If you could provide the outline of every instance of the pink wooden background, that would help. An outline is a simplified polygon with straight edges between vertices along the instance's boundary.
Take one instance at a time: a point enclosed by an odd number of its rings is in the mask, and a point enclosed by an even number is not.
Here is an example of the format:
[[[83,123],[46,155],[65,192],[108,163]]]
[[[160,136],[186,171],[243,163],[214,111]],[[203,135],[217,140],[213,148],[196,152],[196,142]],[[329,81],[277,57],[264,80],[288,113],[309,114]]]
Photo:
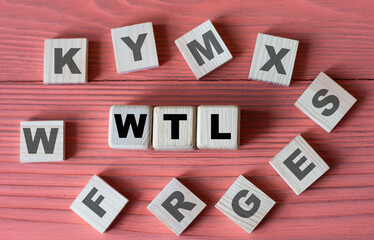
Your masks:
[[[0,239],[170,239],[176,236],[145,208],[148,204],[172,178],[176,177],[208,205],[201,214],[182,235],[180,239],[278,239],[331,238],[374,239],[374,229],[374,2],[370,0],[341,1],[278,0],[244,1],[191,1],[187,3],[164,0],[105,0],[66,0],[62,1],[40,0],[0,0]],[[114,104],[187,105],[216,104],[236,104],[242,106],[241,147],[236,151],[205,151],[197,150],[192,152],[122,151],[109,149],[107,141],[109,107]],[[331,134],[327,133],[292,105],[320,71],[324,71],[359,100]],[[85,37],[89,39],[89,83],[85,85],[46,86],[42,84],[44,38]],[[292,82],[289,88],[247,80],[256,38],[258,32],[296,39],[300,41]],[[110,33],[109,29],[152,20],[154,25],[160,68],[122,75],[116,73]],[[233,55],[233,60],[201,80],[197,82],[173,41],[200,23],[210,18]],[[298,197],[267,162],[300,132],[332,169]],[[275,206],[253,233],[248,235],[213,206],[241,173],[277,202]],[[19,164],[19,121],[24,120],[45,120],[49,119],[65,120],[67,124],[66,151],[68,159],[62,163]],[[98,174],[131,201],[103,236],[68,208],[93,174]]]

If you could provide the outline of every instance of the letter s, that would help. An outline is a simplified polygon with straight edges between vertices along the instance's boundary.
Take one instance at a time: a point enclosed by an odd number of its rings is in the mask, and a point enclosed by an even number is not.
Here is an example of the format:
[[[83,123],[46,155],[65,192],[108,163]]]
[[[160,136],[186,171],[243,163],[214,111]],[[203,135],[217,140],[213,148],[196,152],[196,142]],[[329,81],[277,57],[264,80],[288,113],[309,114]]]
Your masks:
[[[330,95],[320,100],[319,101],[319,97],[324,96],[328,93],[328,90],[326,89],[320,89],[313,97],[312,102],[313,106],[317,108],[321,108],[329,104],[330,103],[332,103],[333,106],[329,109],[327,108],[323,110],[322,115],[325,116],[330,116],[335,113],[338,108],[340,104],[339,98],[334,95]]]

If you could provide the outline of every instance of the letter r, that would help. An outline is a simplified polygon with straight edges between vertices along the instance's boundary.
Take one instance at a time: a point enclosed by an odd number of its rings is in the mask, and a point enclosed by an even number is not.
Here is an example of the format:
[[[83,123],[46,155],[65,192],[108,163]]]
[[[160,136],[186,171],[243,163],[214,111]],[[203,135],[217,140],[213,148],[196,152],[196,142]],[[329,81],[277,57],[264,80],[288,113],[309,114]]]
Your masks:
[[[190,211],[196,206],[196,204],[189,202],[185,202],[184,200],[185,198],[182,192],[178,191],[174,191],[161,205],[179,222],[181,222],[184,218],[185,216],[178,210],[180,209],[184,209]],[[177,201],[173,206],[172,202],[173,200],[177,200]]]

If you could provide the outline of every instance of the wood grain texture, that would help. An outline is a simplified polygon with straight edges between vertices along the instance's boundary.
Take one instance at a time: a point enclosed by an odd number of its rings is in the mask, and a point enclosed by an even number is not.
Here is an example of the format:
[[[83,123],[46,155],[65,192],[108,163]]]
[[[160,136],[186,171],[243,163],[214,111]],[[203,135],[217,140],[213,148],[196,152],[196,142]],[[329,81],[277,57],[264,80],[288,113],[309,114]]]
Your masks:
[[[306,141],[301,135],[298,135],[273,158],[269,163],[287,183],[298,196],[304,191],[327,171],[329,167],[323,160],[315,151]],[[291,165],[287,164],[287,160],[291,160]]]
[[[159,150],[194,150],[196,143],[196,106],[155,106],[153,113],[153,125],[152,144],[154,149]],[[167,119],[170,120],[165,120],[165,115],[169,115],[169,117],[173,115],[179,115],[176,119],[172,120],[173,117]]]
[[[137,105],[114,105],[110,107],[109,119],[108,140],[108,144],[111,148],[118,149],[151,149],[152,125],[152,120],[153,110],[151,106]],[[121,124],[117,123],[115,115],[120,116],[122,120]],[[130,114],[134,116],[134,118],[130,118]]]
[[[206,206],[207,205],[203,202],[187,188],[174,177],[157,196],[152,201],[148,206],[147,209],[151,212],[161,221],[166,225],[178,236],[187,228]],[[172,207],[164,207],[164,203],[169,203]]]
[[[275,36],[259,33],[257,37],[256,44],[254,50],[251,66],[249,74],[249,79],[263,81],[286,86],[290,85],[299,43],[299,41],[291,39],[283,38]]]
[[[201,24],[177,39],[175,43],[189,66],[197,79],[201,78],[220,66],[232,59],[232,56],[222,39],[210,20],[207,20]],[[190,49],[189,44],[193,44],[192,46]]]
[[[111,29],[114,53],[116,62],[117,71],[119,74],[154,68],[159,66],[159,65],[155,40],[153,26],[151,22],[136,24],[134,25]],[[125,41],[128,37],[130,42]],[[144,38],[140,37],[144,35]],[[137,51],[139,48],[139,52]]]
[[[251,233],[269,212],[275,204],[276,202],[273,200],[262,191],[244,177],[241,174],[230,187],[215,206],[218,209],[229,218],[237,224],[247,232]],[[244,212],[241,212],[242,216],[239,217],[238,210],[234,210],[235,200],[239,195],[241,196],[237,202],[236,207]],[[259,202],[254,201],[252,200],[256,198]],[[240,195],[241,192],[244,192],[244,195]]]
[[[147,210],[147,206],[174,176],[207,205],[196,220],[183,232],[183,239],[248,239],[248,234],[213,207],[239,175],[243,175],[275,201],[276,205],[251,235],[251,239],[374,239],[374,100],[373,69],[374,55],[373,2],[368,0],[348,1],[335,0],[323,1],[266,0],[262,1],[206,1],[185,3],[162,1],[93,1],[62,1],[0,0],[0,53],[0,222],[1,239],[76,239],[81,236],[88,239],[170,239],[175,235]],[[190,105],[195,106],[207,104],[241,105],[241,144],[239,150],[218,152],[205,150],[183,152],[111,150],[108,145],[108,114],[110,106],[115,104],[166,105]],[[333,132],[328,134],[294,106],[295,102],[322,70],[358,100]],[[291,86],[289,88],[247,80],[256,39],[258,32],[300,40]],[[44,39],[83,36],[89,40],[89,52],[88,85],[43,85]],[[116,72],[110,29],[147,21],[153,21],[160,68],[122,75]],[[233,56],[232,60],[205,77],[203,81],[197,81],[174,43],[176,39],[207,19],[211,20]],[[302,194],[298,197],[268,163],[288,143],[300,133],[331,168]],[[29,120],[50,120],[63,119],[66,124],[66,161],[61,163],[19,164],[19,122]],[[105,234],[99,233],[68,208],[94,174],[98,175],[130,201]]]
[[[101,233],[104,233],[109,226],[122,210],[125,205],[127,204],[128,200],[96,175],[94,175],[80,193],[69,208],[72,210],[87,222],[93,227]]]
[[[295,106],[319,125],[328,132],[331,132],[334,128],[349,110],[355,103],[358,100],[348,92],[327,75],[325,73],[321,72],[311,84],[304,92],[295,103]],[[320,93],[321,89],[327,92]],[[318,106],[314,101],[316,97]],[[332,96],[334,99],[331,100]]]
[[[202,105],[198,107],[197,114],[197,145],[199,149],[237,149],[240,144],[240,106],[234,105]],[[212,118],[215,114],[216,119]]]
[[[45,39],[44,50],[44,75],[43,80],[45,84],[71,84],[86,83],[88,79],[87,72],[88,74],[88,40],[85,38],[74,38],[72,39]],[[60,62],[62,66],[60,70],[56,70],[56,62]],[[59,56],[56,55],[56,50],[60,49],[61,51]],[[73,50],[78,50],[75,52],[69,53]]]
[[[21,121],[20,126],[20,163],[45,162],[54,162],[63,161],[65,158],[65,126],[64,121]]]

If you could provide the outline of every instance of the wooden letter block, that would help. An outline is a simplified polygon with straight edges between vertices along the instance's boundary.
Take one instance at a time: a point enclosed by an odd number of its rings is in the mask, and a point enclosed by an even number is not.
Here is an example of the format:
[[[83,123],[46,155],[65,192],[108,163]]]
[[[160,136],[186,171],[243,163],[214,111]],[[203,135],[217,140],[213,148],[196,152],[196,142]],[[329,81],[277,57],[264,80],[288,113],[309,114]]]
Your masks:
[[[117,149],[149,149],[151,146],[152,115],[152,106],[132,105],[113,105],[110,110],[109,123],[109,127],[108,142],[110,147]]]
[[[299,42],[297,40],[293,40],[259,33],[257,39],[249,75],[249,79],[263,81],[286,86],[289,86],[291,80]]]
[[[179,236],[207,205],[203,202],[188,189],[175,178],[173,178],[170,182],[147,207],[149,211],[153,213],[156,217],[171,229],[175,234]]]
[[[195,148],[195,144],[196,136],[195,132],[196,126],[196,108],[192,106],[159,106],[154,108],[153,131],[153,145],[154,149],[159,150],[191,150]]]
[[[154,35],[153,26],[151,22],[139,24],[113,29],[111,31],[116,64],[117,68],[117,72],[120,74],[142,70],[154,68],[159,66],[156,47],[155,39]]]
[[[240,107],[233,105],[202,105],[198,107],[197,116],[197,147],[200,149],[237,149],[240,144]]]
[[[101,233],[104,233],[109,226],[117,216],[126,204],[129,201],[119,193],[96,175],[95,174],[77,197],[70,207],[72,210],[87,222],[93,227]]]
[[[323,128],[326,132],[331,132],[332,130],[350,109],[357,100],[322,71],[300,97],[294,105],[301,110],[305,114]]]
[[[329,169],[329,167],[313,149],[302,137],[301,135],[298,135],[270,161],[270,164],[286,182],[292,189],[298,196]]]
[[[275,204],[276,202],[273,200],[258,188],[244,177],[240,175],[215,206],[218,209],[229,218],[237,224],[248,233],[251,233],[271,209]]]
[[[24,121],[20,123],[20,162],[24,163],[33,162],[50,162],[63,161],[65,156],[64,153],[64,121]]]
[[[87,39],[83,38],[79,38],[75,39],[45,39],[44,62],[44,84],[70,84],[87,83],[87,73],[88,51],[88,43]]]
[[[190,67],[197,79],[199,79],[233,58],[223,41],[209,19],[203,23],[176,40],[175,43]]]

